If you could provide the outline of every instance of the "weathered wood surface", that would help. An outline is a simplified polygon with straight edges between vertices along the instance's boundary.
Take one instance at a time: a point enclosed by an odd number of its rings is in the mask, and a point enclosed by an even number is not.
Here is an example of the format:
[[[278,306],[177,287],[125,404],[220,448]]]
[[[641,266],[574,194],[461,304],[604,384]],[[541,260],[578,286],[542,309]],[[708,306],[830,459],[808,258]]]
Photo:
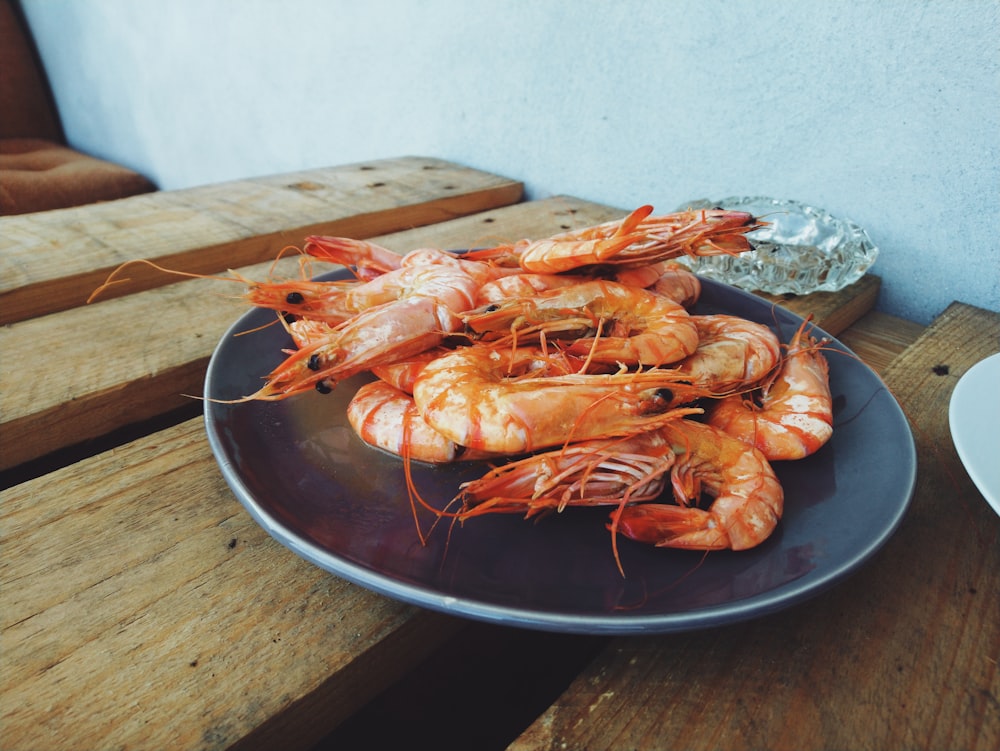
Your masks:
[[[926,327],[914,322],[877,311],[871,311],[857,320],[847,329],[841,332],[838,338],[879,374],[883,373],[890,363],[920,336]]]
[[[918,447],[919,474],[916,495],[901,528],[868,566],[830,592],[790,610],[751,622],[698,633],[614,640],[553,705],[510,746],[511,751],[573,749],[800,749],[855,748],[992,749],[1000,748],[1000,619],[996,602],[1000,586],[1000,521],[972,484],[951,445],[947,408],[954,385],[969,367],[995,351],[1000,341],[1000,314],[954,303],[918,339],[889,362],[883,375],[912,422]],[[872,346],[880,327],[893,321],[879,318],[860,338],[860,349]],[[911,327],[903,325],[885,336],[888,352]]]
[[[836,292],[817,292],[807,295],[773,295],[757,292],[758,296],[782,306],[803,317],[812,316],[812,322],[833,336],[837,336],[873,308],[877,300],[881,284],[880,277],[868,274],[846,288]]]
[[[404,157],[209,185],[183,190],[157,192],[101,204],[0,218],[0,325],[82,305],[117,265],[140,258],[153,260],[171,269],[206,274],[273,259],[284,246],[300,246],[305,235],[322,234],[363,238],[439,222],[520,201],[523,191],[522,183],[441,160],[419,157]],[[173,282],[177,279],[138,265],[127,272],[132,281],[128,287],[108,289],[105,298]]]
[[[459,621],[379,597],[320,570],[273,541],[240,506],[223,481],[208,446],[201,420],[195,419],[0,493],[0,622],[2,745],[6,749],[226,748],[253,731],[264,740],[279,730],[283,748],[307,748],[459,628]]]

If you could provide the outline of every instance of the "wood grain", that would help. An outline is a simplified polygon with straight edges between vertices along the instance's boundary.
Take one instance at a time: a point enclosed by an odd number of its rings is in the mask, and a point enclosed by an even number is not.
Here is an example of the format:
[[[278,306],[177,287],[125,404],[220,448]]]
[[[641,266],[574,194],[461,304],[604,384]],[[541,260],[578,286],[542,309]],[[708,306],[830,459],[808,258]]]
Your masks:
[[[804,318],[811,316],[814,323],[831,335],[837,336],[874,307],[877,300],[881,284],[880,277],[868,274],[844,289],[836,292],[817,292],[807,295],[771,295],[766,293],[756,292],[758,296],[788,309]]]
[[[176,191],[158,192],[107,203],[3,218],[0,233],[0,323],[10,323],[82,305],[115,267],[143,257],[175,270],[207,274],[273,259],[284,246],[297,245],[310,233],[364,238],[437,222],[520,201],[523,191],[522,183],[437,159],[406,157],[223,183]],[[104,298],[170,283],[176,279],[138,265],[129,270],[133,282],[126,288],[110,288]]]
[[[307,748],[459,628],[458,621],[382,598],[325,573],[274,542],[239,505],[218,473],[200,420],[194,420],[0,493],[0,584],[3,668],[0,679],[4,749],[227,748],[254,730],[267,748],[268,718],[281,715],[282,748]],[[329,675],[342,673],[346,679],[327,684]]]
[[[870,311],[839,334],[839,340],[858,355],[868,365],[881,374],[895,358],[915,342],[924,330],[924,326],[902,318],[877,311]]]
[[[548,749],[804,749],[847,748],[994,749],[1000,746],[1000,631],[996,595],[1000,588],[1000,521],[971,484],[952,447],[947,423],[948,401],[957,379],[974,363],[995,351],[1000,335],[1000,314],[954,303],[915,343],[893,359],[883,374],[912,421],[919,454],[918,487],[909,512],[897,533],[865,568],[827,594],[785,612],[751,622],[699,633],[615,640],[551,707],[509,747],[513,751]]]

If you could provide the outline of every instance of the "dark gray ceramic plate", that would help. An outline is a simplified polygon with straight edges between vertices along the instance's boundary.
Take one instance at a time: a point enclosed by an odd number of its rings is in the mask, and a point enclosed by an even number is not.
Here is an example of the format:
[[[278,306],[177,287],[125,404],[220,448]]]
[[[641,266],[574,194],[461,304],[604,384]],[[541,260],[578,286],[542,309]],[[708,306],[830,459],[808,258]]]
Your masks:
[[[913,439],[904,415],[879,378],[835,340],[830,347],[846,353],[828,352],[836,429],[830,442],[809,459],[775,465],[786,492],[785,515],[771,539],[751,551],[702,553],[661,549],[619,540],[625,579],[619,574],[613,558],[606,509],[575,509],[534,522],[510,515],[477,518],[451,531],[440,525],[423,547],[416,533],[400,460],[361,443],[345,420],[345,406],[364,377],[342,383],[330,394],[308,393],[279,402],[207,403],[205,416],[208,439],[226,480],[242,504],[269,534],[305,559],[337,575],[389,597],[444,612],[502,624],[566,632],[617,634],[671,632],[725,624],[778,611],[822,592],[860,567],[887,541],[903,518],[914,488],[916,461]],[[226,400],[253,393],[292,342],[278,325],[237,337],[274,319],[272,312],[255,310],[244,315],[222,339],[208,366],[205,397]],[[726,312],[771,325],[786,342],[802,320],[750,294],[707,280],[696,313]],[[460,464],[438,467],[416,464],[412,473],[421,494],[441,508],[454,496],[459,484],[484,472],[486,464]]]

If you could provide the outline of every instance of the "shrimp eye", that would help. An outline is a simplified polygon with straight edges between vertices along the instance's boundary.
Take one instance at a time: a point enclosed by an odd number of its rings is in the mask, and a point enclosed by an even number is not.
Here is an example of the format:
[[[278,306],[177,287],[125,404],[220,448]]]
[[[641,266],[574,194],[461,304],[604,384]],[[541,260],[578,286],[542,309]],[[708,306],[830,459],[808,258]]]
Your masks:
[[[325,380],[320,380],[315,384],[316,391],[322,394],[328,394],[332,392],[332,388],[329,383]]]
[[[501,306],[497,303],[492,304],[488,305],[483,309],[483,312],[490,313],[495,312],[499,310]]]
[[[667,388],[659,388],[656,393],[657,398],[661,399],[668,403],[670,403],[674,399],[674,395],[673,391]]]
[[[300,292],[294,291],[287,294],[286,299],[286,303],[293,305],[298,305],[304,303],[304,296]]]
[[[307,366],[310,370],[314,371],[318,371],[320,368],[320,358],[318,354],[312,354],[307,362]]]

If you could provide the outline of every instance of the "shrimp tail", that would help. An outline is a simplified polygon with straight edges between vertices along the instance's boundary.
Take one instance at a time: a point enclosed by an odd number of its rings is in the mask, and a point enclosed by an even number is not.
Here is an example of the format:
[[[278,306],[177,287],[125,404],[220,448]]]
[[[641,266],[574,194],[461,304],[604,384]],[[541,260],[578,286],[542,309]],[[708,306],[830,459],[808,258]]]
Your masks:
[[[367,281],[387,272],[401,268],[402,257],[393,251],[373,243],[349,238],[311,235],[305,239],[304,252],[310,256],[322,261],[339,264],[352,269],[358,279]]]
[[[617,517],[617,531],[626,537],[635,541],[662,547],[703,550],[720,550],[730,547],[725,531],[715,525],[711,513],[702,509],[656,503],[645,503],[627,507],[613,517]],[[614,531],[614,520],[607,524],[608,529]]]

